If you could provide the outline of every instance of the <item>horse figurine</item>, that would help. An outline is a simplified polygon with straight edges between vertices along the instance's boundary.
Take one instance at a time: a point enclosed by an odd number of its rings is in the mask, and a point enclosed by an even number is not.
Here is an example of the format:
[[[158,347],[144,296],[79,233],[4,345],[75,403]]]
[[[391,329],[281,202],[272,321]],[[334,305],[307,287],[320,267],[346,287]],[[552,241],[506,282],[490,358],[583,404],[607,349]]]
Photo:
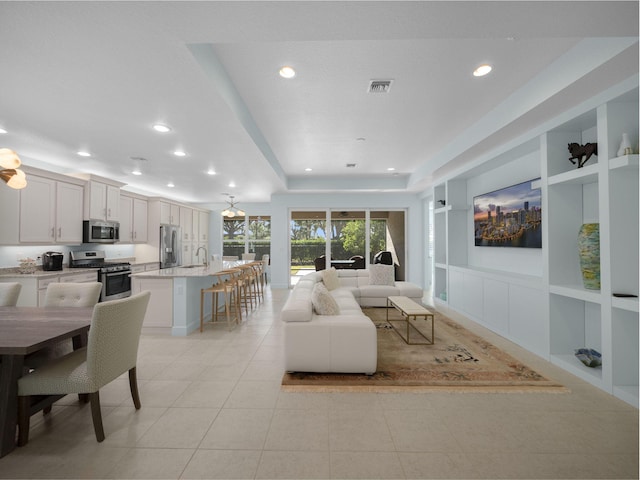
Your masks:
[[[592,155],[597,155],[597,143],[587,143],[584,145],[580,145],[577,143],[568,143],[568,149],[572,156],[568,158],[574,165],[577,162],[574,159],[578,161],[578,168],[582,168]]]

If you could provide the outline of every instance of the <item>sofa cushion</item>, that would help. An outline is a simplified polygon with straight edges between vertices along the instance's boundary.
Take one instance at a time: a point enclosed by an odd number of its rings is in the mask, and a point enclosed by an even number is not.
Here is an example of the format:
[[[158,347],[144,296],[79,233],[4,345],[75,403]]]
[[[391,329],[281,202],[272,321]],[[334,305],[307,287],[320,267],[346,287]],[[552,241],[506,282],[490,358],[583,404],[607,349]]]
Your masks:
[[[340,315],[340,309],[337,302],[331,295],[323,283],[319,282],[314,285],[311,295],[311,300],[315,313],[322,315]]]
[[[369,270],[369,285],[385,285],[394,286],[395,284],[394,278],[395,274],[393,265],[376,264],[374,265],[370,265]]]
[[[339,287],[340,283],[337,271],[334,267],[322,271],[322,280],[326,287],[329,291],[333,290]]]

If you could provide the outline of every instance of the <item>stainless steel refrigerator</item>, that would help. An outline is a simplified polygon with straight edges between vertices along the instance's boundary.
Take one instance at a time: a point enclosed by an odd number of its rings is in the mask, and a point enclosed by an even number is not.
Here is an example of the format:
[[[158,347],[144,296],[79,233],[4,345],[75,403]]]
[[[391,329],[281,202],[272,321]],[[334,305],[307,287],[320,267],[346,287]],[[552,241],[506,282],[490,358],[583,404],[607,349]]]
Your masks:
[[[168,225],[160,225],[160,269],[168,268],[182,265],[181,250],[181,238],[180,227]]]

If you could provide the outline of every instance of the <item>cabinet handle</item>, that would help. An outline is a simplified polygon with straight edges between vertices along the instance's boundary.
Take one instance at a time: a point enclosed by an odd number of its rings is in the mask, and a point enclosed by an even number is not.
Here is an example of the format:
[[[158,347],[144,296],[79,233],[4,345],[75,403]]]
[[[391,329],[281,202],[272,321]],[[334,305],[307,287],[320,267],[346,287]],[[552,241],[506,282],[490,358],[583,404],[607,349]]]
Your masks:
[[[61,238],[62,237],[61,232],[61,227],[59,227],[58,230],[58,238]]]
[[[109,207],[108,212],[108,218],[112,217],[111,216],[111,210]]]
[[[137,232],[134,231],[133,234],[133,239],[135,240],[137,237]]]
[[[52,227],[51,230],[51,238],[55,238],[55,227]]]

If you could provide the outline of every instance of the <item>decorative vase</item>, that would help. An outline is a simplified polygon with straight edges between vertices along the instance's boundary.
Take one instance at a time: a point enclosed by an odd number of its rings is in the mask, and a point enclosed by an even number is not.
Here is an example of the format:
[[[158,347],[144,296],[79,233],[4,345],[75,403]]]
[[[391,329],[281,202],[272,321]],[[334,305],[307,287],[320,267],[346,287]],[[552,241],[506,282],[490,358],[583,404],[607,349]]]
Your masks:
[[[578,236],[578,247],[581,270],[585,289],[600,290],[600,254],[599,227],[599,223],[586,223],[581,226]]]
[[[621,156],[628,154],[632,152],[631,142],[630,141],[627,133],[623,133],[622,138],[619,149],[618,148],[617,155],[618,157]]]

